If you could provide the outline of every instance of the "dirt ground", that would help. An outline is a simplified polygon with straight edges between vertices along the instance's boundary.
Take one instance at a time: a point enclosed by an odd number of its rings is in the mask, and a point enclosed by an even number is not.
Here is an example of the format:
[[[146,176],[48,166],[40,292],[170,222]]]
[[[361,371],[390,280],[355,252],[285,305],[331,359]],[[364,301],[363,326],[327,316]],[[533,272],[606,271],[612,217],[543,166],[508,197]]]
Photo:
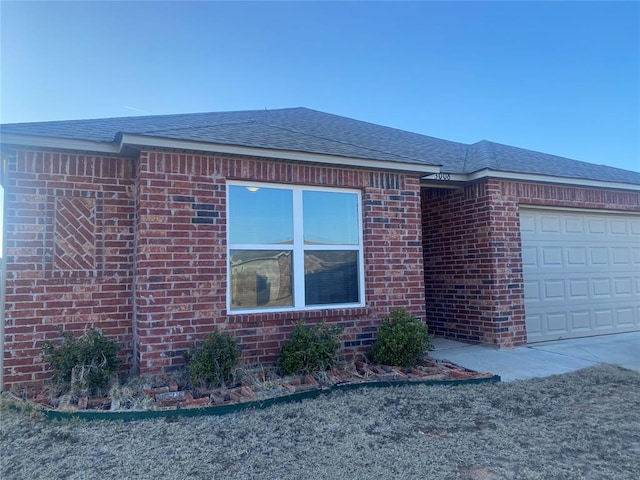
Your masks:
[[[2,403],[0,427],[0,478],[8,479],[358,479],[367,478],[488,480],[503,479],[640,479],[640,373],[605,365],[559,376],[507,383],[452,386],[409,386],[341,392],[311,400],[217,417],[213,416],[120,422],[48,421],[8,408],[8,400]]]

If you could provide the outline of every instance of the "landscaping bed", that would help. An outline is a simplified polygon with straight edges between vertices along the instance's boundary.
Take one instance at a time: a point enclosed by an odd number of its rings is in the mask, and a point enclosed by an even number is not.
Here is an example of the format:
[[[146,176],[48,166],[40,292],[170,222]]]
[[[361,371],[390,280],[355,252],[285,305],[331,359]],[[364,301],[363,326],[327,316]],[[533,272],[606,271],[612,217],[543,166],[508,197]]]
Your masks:
[[[120,346],[97,329],[89,328],[79,336],[61,329],[59,341],[48,340],[42,345],[43,357],[52,370],[51,386],[44,389],[26,386],[11,393],[15,398],[38,405],[49,418],[75,416],[86,418],[138,419],[181,414],[219,414],[317,396],[330,390],[408,383],[495,382],[501,379],[490,373],[472,371],[448,362],[431,359],[425,353],[431,349],[431,337],[424,323],[400,309],[391,312],[390,317],[383,319],[374,342],[366,354],[361,354],[351,363],[340,356],[342,327],[323,323],[311,325],[299,321],[294,327],[290,336],[283,344],[274,366],[246,365],[241,360],[241,349],[237,339],[226,331],[215,331],[184,352],[185,366],[170,375],[131,376],[123,382],[117,377],[121,361],[118,355]],[[106,417],[104,412],[114,413]]]
[[[273,404],[313,397],[337,389],[398,385],[416,383],[428,383],[493,382],[500,381],[499,377],[487,372],[476,372],[445,361],[434,360],[427,357],[421,364],[411,368],[395,367],[358,361],[353,363],[337,365],[332,369],[314,374],[281,376],[275,368],[256,367],[244,369],[241,382],[231,385],[214,388],[192,387],[184,375],[132,377],[122,384],[117,383],[112,386],[108,395],[95,397],[66,393],[58,394],[53,388],[32,386],[14,390],[10,393],[17,399],[35,404],[50,418],[61,418],[67,416],[77,416],[87,419],[105,419],[105,413],[113,413],[112,418],[125,420],[184,414],[223,414],[246,408],[259,408]]]

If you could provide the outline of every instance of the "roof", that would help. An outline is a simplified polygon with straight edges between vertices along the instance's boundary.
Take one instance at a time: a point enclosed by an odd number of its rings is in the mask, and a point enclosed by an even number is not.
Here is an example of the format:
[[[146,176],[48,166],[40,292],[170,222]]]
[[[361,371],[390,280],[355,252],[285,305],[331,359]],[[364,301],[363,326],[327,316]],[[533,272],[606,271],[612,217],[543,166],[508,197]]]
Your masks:
[[[304,108],[183,114],[29,123],[5,124],[0,126],[1,136],[29,136],[88,141],[97,143],[118,145],[126,135],[210,144],[325,155],[347,159],[363,159],[419,166],[440,166],[441,172],[459,175],[470,174],[484,170],[623,183],[640,184],[640,173],[570,159],[491,142],[485,140],[469,145],[383,126]]]
[[[623,183],[640,184],[640,172],[631,171],[608,166],[579,161],[563,157],[496,143],[484,140],[469,146],[463,170],[465,174],[487,169],[494,171],[539,175]]]

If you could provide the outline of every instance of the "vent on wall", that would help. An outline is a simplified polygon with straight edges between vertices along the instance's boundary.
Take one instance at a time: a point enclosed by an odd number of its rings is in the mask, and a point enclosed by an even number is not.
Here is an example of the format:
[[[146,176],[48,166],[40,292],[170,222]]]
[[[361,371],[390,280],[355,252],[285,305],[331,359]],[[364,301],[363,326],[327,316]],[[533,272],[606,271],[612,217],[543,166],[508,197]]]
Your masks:
[[[399,174],[382,172],[371,172],[369,182],[371,187],[383,189],[388,190],[400,190],[404,189],[404,183],[401,176]]]

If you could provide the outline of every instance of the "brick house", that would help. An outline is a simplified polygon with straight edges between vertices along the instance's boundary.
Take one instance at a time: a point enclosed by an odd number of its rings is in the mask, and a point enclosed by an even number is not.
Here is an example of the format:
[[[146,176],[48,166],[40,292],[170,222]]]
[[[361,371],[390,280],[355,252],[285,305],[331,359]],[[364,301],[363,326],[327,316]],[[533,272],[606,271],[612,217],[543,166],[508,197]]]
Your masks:
[[[43,340],[57,337],[59,327],[77,332],[93,325],[122,344],[125,363],[140,373],[165,372],[182,367],[184,351],[215,329],[224,329],[239,338],[246,362],[272,363],[296,321],[337,323],[344,327],[344,352],[347,357],[363,351],[373,342],[380,320],[400,307],[429,323],[432,333],[506,348],[534,341],[636,330],[640,329],[640,173],[591,164],[483,141],[469,146],[302,108],[276,110],[175,115],[2,125],[2,152],[5,217],[3,352],[3,386],[46,379],[49,375],[39,355]]]

